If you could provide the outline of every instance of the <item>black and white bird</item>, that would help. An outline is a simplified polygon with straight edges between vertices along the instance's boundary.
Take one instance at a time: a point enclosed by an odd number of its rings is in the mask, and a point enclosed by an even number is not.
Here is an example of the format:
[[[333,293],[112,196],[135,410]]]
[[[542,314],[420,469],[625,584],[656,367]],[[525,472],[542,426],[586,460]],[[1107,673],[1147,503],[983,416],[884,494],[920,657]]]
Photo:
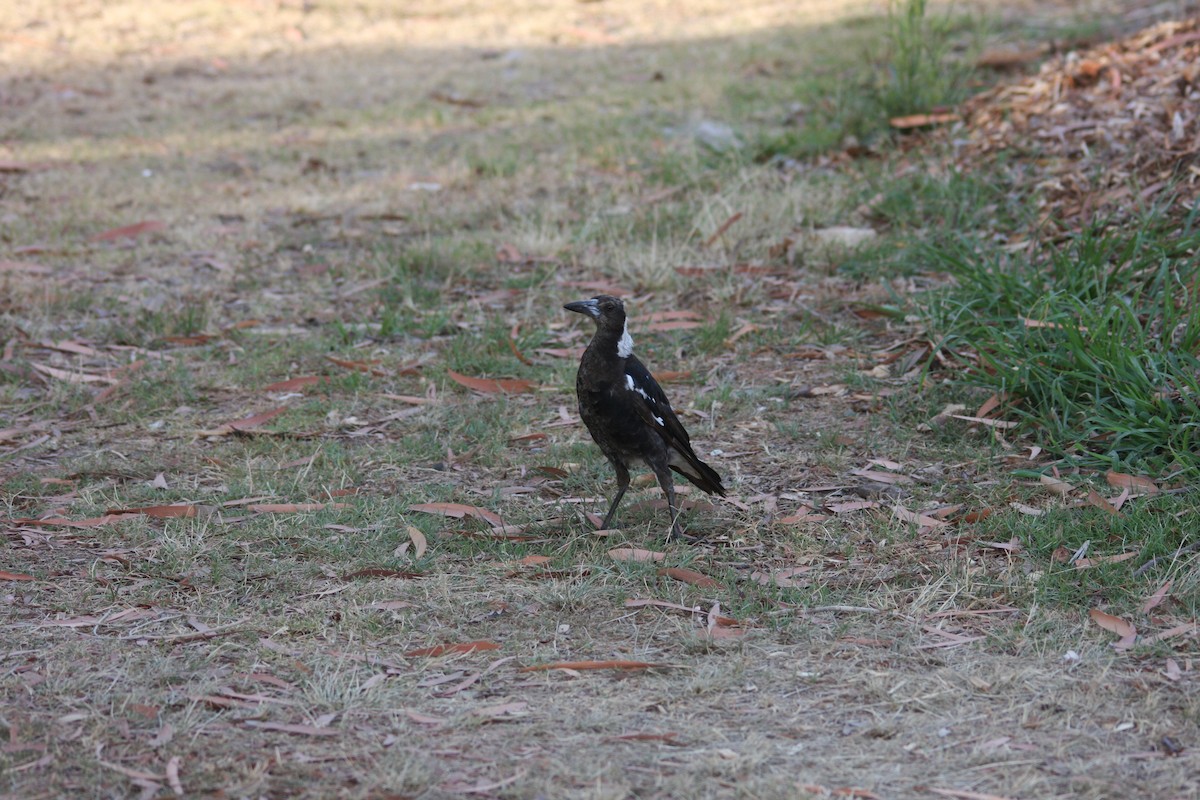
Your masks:
[[[616,474],[618,487],[602,526],[607,530],[630,483],[630,468],[642,462],[653,471],[667,499],[671,515],[671,531],[667,540],[681,536],[672,469],[708,494],[726,495],[720,475],[697,456],[690,443],[690,438],[657,381],[633,353],[633,342],[628,330],[624,305],[619,298],[601,295],[588,300],[565,304],[564,309],[590,316],[596,324],[596,331],[583,355],[577,375],[576,388],[580,415],[590,434],[611,464]]]

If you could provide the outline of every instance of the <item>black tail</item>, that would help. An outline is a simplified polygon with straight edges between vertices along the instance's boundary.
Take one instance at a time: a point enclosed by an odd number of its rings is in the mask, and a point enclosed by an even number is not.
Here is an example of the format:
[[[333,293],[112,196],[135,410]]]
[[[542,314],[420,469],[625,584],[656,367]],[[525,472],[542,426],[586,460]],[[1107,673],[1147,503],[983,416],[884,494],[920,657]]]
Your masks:
[[[683,450],[671,448],[669,465],[672,470],[683,476],[696,486],[709,494],[716,494],[724,497],[726,493],[721,477],[715,470],[699,459],[691,449]]]

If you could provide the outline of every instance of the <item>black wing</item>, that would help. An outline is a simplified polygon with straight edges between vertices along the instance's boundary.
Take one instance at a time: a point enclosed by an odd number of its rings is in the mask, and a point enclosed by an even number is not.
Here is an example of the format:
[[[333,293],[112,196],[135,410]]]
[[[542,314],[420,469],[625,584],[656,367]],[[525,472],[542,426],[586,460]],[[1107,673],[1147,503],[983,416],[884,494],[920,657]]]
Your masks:
[[[720,476],[697,456],[691,447],[689,435],[673,410],[661,387],[645,366],[632,354],[625,362],[625,388],[634,396],[632,405],[643,422],[662,436],[669,450],[671,468],[708,493],[726,494]]]

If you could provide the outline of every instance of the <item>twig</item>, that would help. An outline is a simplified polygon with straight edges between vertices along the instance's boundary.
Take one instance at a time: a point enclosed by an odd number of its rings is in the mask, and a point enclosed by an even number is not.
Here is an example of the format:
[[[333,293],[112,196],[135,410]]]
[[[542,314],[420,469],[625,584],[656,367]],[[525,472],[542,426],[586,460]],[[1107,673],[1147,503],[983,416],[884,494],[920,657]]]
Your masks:
[[[1183,554],[1193,552],[1200,550],[1200,539],[1187,546],[1177,549],[1170,557],[1171,561]],[[1133,573],[1133,577],[1139,577],[1150,569],[1157,563],[1165,559],[1165,557],[1154,557],[1140,567]]]
[[[178,644],[201,640],[205,640],[240,632],[245,629],[238,628],[245,620],[240,620],[222,628],[183,634],[135,634],[121,637],[122,640],[137,640],[160,641],[167,644]]]
[[[847,605],[826,605],[803,608],[802,610],[815,613],[828,612],[862,613],[875,614],[882,613],[881,609],[871,607]]]

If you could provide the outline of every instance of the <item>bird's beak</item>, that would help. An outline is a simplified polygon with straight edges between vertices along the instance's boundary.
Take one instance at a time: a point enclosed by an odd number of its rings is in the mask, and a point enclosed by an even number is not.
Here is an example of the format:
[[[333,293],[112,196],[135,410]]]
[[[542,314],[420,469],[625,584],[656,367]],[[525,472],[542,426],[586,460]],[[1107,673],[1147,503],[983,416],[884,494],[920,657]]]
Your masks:
[[[577,313],[586,314],[595,318],[599,318],[599,303],[594,299],[580,301],[569,303],[564,305],[564,309]]]

